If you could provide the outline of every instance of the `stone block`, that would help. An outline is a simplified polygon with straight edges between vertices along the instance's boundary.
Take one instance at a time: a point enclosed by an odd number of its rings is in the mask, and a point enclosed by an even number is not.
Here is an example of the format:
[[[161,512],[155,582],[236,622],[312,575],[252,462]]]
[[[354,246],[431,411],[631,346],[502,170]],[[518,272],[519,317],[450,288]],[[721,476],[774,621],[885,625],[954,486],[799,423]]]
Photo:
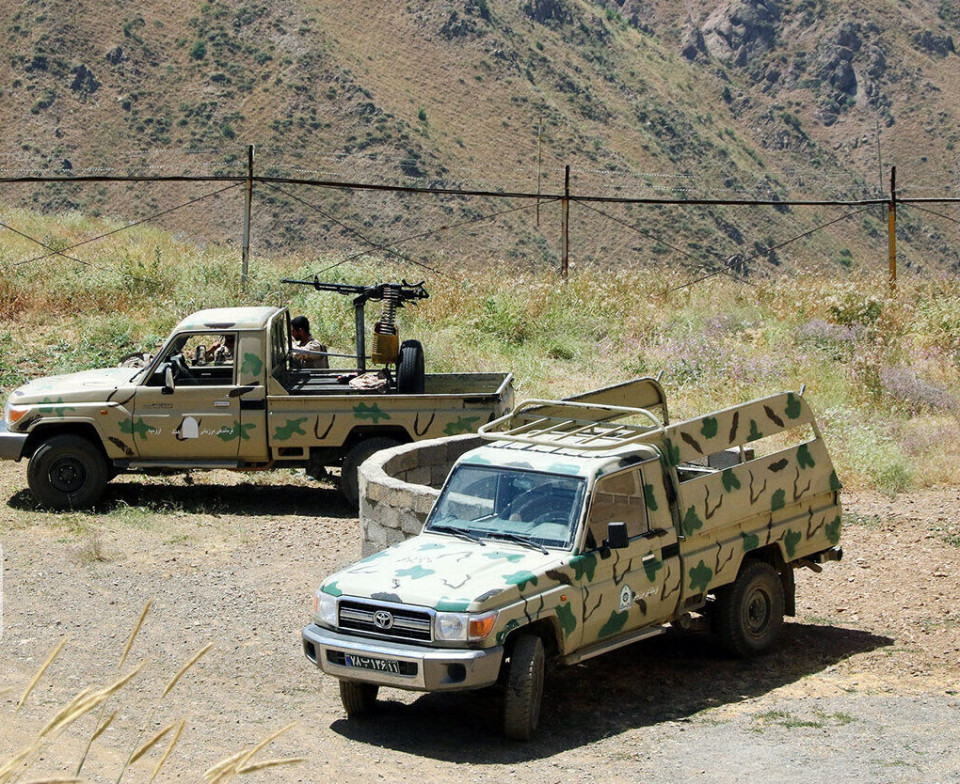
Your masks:
[[[386,529],[376,521],[372,520],[368,520],[366,525],[365,540],[377,546],[381,549],[386,543]]]
[[[420,464],[419,452],[415,445],[408,445],[410,446],[392,455],[384,461],[383,470],[386,474],[396,476],[415,468]]]
[[[450,466],[437,464],[431,467],[431,475],[429,483],[429,486],[439,490],[442,486],[450,470]]]
[[[432,471],[430,466],[425,465],[421,465],[408,471],[405,478],[408,484],[423,485],[428,485],[431,483]]]
[[[419,493],[413,498],[413,502],[408,508],[412,509],[415,513],[426,516],[432,508],[439,495],[439,491],[429,488],[424,488],[423,492]]]
[[[384,504],[380,504],[377,509],[375,514],[372,519],[379,523],[383,528],[396,529],[400,527],[400,508]]]
[[[425,516],[416,514],[413,510],[401,510],[400,515],[400,530],[408,536],[414,536],[419,534],[422,529],[425,520]]]

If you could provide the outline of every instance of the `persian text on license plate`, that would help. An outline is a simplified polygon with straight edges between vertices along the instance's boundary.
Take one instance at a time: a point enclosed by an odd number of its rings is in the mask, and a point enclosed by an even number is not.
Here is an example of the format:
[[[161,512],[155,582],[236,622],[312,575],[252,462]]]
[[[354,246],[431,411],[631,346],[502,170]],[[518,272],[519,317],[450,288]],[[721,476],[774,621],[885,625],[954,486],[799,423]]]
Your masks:
[[[345,657],[345,662],[347,666],[364,669],[395,674],[401,674],[399,662],[392,660],[347,654]]]

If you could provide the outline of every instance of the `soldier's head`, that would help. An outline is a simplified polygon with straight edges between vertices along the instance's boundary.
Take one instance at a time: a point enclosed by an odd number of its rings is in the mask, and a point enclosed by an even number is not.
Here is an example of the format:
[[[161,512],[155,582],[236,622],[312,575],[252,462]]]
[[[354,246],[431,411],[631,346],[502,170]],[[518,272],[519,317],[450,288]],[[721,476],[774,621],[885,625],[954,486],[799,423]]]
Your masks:
[[[308,317],[300,315],[291,320],[291,334],[294,339],[301,341],[308,339],[310,336],[310,327]]]

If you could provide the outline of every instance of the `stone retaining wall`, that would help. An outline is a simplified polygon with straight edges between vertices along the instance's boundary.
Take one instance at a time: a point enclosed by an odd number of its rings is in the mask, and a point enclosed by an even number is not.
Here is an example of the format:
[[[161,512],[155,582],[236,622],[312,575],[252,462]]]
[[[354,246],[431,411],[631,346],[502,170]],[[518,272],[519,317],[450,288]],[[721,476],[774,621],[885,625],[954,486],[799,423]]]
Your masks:
[[[362,555],[365,557],[419,533],[426,518],[452,465],[463,453],[480,445],[481,439],[475,433],[411,443],[378,452],[362,464],[359,471],[360,521],[362,540]]]

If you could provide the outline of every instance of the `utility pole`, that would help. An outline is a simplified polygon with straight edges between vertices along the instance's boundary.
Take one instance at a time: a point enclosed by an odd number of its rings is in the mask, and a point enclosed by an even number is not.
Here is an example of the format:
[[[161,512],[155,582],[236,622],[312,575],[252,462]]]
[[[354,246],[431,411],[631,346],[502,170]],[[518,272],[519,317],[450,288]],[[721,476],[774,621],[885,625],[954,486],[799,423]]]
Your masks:
[[[896,166],[892,166],[891,170],[890,185],[890,200],[888,206],[888,236],[889,258],[889,286],[892,293],[896,288],[897,271],[896,250]]]
[[[254,145],[248,145],[248,168],[246,184],[245,203],[245,208],[243,224],[242,251],[242,267],[241,282],[243,287],[245,288],[248,276],[250,239],[250,232],[252,209],[253,175],[254,149]]]
[[[542,161],[542,114],[538,123],[537,150],[537,190],[536,213],[536,226],[539,230],[540,222],[540,205],[541,183]]]
[[[569,257],[569,224],[570,180],[570,165],[565,165],[565,179],[564,196],[562,199],[562,254],[561,263],[561,277],[564,282],[568,279]]]

